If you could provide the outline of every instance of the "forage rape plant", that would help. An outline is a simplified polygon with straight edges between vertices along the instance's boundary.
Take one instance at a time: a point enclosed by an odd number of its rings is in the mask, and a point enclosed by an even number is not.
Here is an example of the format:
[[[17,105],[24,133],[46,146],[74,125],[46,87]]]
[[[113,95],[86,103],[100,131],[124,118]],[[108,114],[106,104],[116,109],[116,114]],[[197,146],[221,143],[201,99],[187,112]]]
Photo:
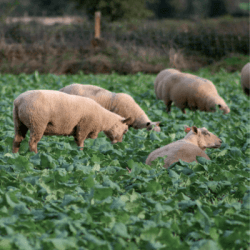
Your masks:
[[[211,113],[187,110],[185,115],[177,107],[173,106],[170,114],[165,113],[165,105],[162,100],[157,100],[154,91],[154,82],[156,75],[141,74],[121,76],[116,74],[106,75],[41,75],[36,72],[30,75],[22,74],[18,75],[0,74],[0,232],[0,249],[98,249],[206,249],[241,250],[249,248],[249,223],[250,195],[249,191],[250,153],[249,111],[250,101],[242,91],[240,84],[240,72],[228,73],[223,70],[212,76],[208,70],[204,69],[194,74],[212,81],[230,109],[230,113],[224,115],[221,110]],[[130,128],[120,143],[112,144],[102,131],[95,140],[85,140],[83,151],[79,150],[72,137],[58,136],[45,136],[37,143],[38,153],[29,152],[30,132],[22,142],[18,153],[12,154],[12,146],[14,137],[13,102],[24,91],[41,89],[58,90],[73,82],[99,86],[112,92],[129,94],[150,118],[155,121],[161,121],[161,132]],[[184,125],[200,127],[205,127],[223,141],[220,148],[205,150],[211,161],[198,157],[196,162],[188,163],[181,161],[172,165],[167,169],[163,168],[164,158],[160,158],[153,162],[151,166],[145,164],[146,158],[154,150],[185,137]]]

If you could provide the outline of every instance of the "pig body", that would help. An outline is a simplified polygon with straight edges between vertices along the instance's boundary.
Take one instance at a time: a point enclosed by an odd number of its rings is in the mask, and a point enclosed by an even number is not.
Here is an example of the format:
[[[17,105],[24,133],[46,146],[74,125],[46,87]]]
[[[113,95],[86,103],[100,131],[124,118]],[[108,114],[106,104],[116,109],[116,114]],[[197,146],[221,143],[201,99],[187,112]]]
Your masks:
[[[171,106],[172,102],[185,113],[185,108],[189,108],[191,110],[195,110],[199,109],[201,111],[214,112],[217,106],[226,114],[230,112],[229,108],[226,104],[224,100],[220,97],[213,83],[207,79],[201,78],[191,74],[186,73],[182,73],[178,70],[174,69],[165,69],[158,74],[155,81],[154,85],[156,97],[163,100],[167,108],[166,107],[167,112],[171,112]]]
[[[242,68],[241,75],[241,85],[243,90],[245,94],[249,96],[250,94],[250,63],[248,63]]]
[[[30,139],[29,143],[31,151],[37,152],[37,144],[44,135],[56,135],[73,136],[78,146],[83,147],[85,138],[90,138],[95,139],[100,131],[104,131],[113,144],[118,141],[122,141],[123,134],[127,131],[128,127],[124,118],[105,109],[91,99],[78,96],[72,96],[58,91],[48,90],[33,90],[20,94],[14,101],[13,116],[15,128],[15,138],[13,144],[13,151],[14,153],[18,152],[21,142],[25,137],[28,130],[30,130]]]
[[[151,122],[145,113],[129,94],[121,93],[114,93],[102,88],[97,86],[91,85],[78,84],[74,83],[63,88],[58,91],[73,95],[77,95],[90,98],[94,100],[100,104],[104,108],[121,116],[129,119],[127,123],[130,126],[136,129],[146,128],[149,130],[153,129],[158,132],[160,131],[159,122]]]
[[[164,167],[167,168],[172,164],[179,161],[179,159],[186,162],[190,162],[197,161],[195,157],[199,156],[203,157],[210,161],[210,159],[205,152],[205,148],[217,148],[221,146],[222,141],[216,136],[210,132],[205,128],[198,128],[193,126],[189,133],[186,129],[187,135],[182,139],[171,143],[163,147],[157,149],[150,153],[146,160],[146,164],[151,165],[152,161],[159,157],[168,156],[164,161]]]

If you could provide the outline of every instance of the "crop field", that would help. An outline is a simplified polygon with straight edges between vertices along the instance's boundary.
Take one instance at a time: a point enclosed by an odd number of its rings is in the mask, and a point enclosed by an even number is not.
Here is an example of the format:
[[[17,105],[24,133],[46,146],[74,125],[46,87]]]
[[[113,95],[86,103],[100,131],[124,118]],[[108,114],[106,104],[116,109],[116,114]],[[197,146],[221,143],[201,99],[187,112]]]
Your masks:
[[[181,110],[173,106],[170,114],[166,114],[164,102],[155,98],[153,83],[156,76],[143,74],[120,76],[116,74],[106,75],[83,75],[58,76],[51,74],[41,75],[36,72],[30,75],[23,74],[17,75],[0,74],[0,249],[43,250],[100,249],[104,250],[167,249],[215,250],[220,249],[238,250],[249,249],[250,239],[249,221],[250,217],[250,132],[249,128],[250,108],[250,100],[243,92],[240,85],[240,72],[228,73],[223,70],[212,76],[208,70],[204,69],[195,74],[210,79],[216,86],[218,91],[232,111],[225,116],[219,109],[216,113],[194,112],[187,110],[187,114],[182,114]],[[74,82],[97,85],[114,92],[124,92],[130,94],[143,109],[152,121],[161,121],[161,132],[130,129],[125,135],[122,143],[112,144],[102,131],[96,140],[89,139],[85,140],[84,150],[80,152],[72,137],[54,136],[44,136],[38,144],[38,154],[29,151],[29,131],[21,146],[19,153],[13,155],[12,146],[14,131],[12,112],[14,99],[23,92],[33,89],[46,89],[57,90]],[[206,152],[211,159],[198,158],[198,162],[189,163],[181,162],[173,164],[169,169],[162,168],[163,159],[157,159],[150,167],[144,162],[151,151],[185,137],[184,125],[201,127],[205,127],[224,141],[219,149],[207,149]]]

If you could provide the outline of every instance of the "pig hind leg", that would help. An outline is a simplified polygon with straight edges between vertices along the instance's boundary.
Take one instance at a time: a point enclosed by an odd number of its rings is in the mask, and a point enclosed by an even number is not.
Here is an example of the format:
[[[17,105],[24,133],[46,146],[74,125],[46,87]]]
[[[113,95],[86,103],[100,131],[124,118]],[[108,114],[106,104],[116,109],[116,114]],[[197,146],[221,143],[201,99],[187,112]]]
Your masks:
[[[30,130],[30,136],[29,145],[31,153],[32,151],[36,153],[37,153],[37,145],[39,141],[40,141],[43,136],[47,126],[47,124],[46,124],[42,126],[37,124],[33,127],[39,128],[35,130],[32,127]]]
[[[246,93],[249,97],[250,93],[250,88],[245,87],[244,89],[245,95]]]
[[[28,130],[28,129],[22,122],[17,119],[13,119],[15,120],[15,135],[13,143],[13,153],[17,153],[19,151],[20,145],[22,141],[25,137]]]
[[[189,107],[188,106],[188,104],[186,100],[177,100],[179,101],[175,101],[175,105],[179,108],[181,109],[182,113],[186,114],[185,108]]]
[[[171,108],[172,102],[171,100],[166,100],[168,101],[165,101],[166,108],[166,112],[170,113],[171,112]]]
[[[85,131],[82,131],[81,126],[78,125],[76,128],[76,132],[74,136],[74,139],[78,147],[81,147],[80,150],[83,150],[84,145],[84,141],[88,136],[89,132]]]

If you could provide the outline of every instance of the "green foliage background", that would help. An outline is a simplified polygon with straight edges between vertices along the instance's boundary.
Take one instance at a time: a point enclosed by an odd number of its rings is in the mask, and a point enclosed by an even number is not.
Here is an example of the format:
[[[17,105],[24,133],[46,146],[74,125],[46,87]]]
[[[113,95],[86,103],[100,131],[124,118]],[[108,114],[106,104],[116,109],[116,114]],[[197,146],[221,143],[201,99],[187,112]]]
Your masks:
[[[239,72],[229,74],[223,70],[212,76],[208,70],[201,70],[197,74],[214,82],[220,95],[224,98],[232,111],[227,115],[223,115],[218,109],[216,113],[195,112],[187,111],[186,116],[173,106],[171,114],[164,113],[165,107],[162,101],[156,100],[153,85],[155,75],[146,75],[142,74],[122,76],[116,74],[106,75],[74,75],[70,76],[40,75],[36,72],[31,75],[0,75],[0,234],[0,249],[56,249],[60,250],[81,249],[212,249],[247,249],[249,245],[249,217],[250,201],[249,180],[250,164],[249,99],[244,95],[240,85],[240,76]],[[130,94],[145,111],[153,121],[162,121],[162,132],[129,129],[122,143],[112,145],[101,132],[96,140],[86,139],[84,151],[79,151],[72,137],[46,136],[38,143],[38,154],[29,152],[28,145],[29,136],[22,142],[20,152],[16,154],[11,153],[14,134],[12,116],[13,100],[22,92],[33,89],[59,89],[74,82],[97,85],[115,92],[124,92]],[[208,149],[207,153],[212,160],[207,161],[200,157],[197,163],[176,163],[167,170],[162,167],[163,159],[159,159],[151,166],[145,165],[145,160],[151,151],[185,136],[184,124],[205,127],[224,141],[220,149]]]

